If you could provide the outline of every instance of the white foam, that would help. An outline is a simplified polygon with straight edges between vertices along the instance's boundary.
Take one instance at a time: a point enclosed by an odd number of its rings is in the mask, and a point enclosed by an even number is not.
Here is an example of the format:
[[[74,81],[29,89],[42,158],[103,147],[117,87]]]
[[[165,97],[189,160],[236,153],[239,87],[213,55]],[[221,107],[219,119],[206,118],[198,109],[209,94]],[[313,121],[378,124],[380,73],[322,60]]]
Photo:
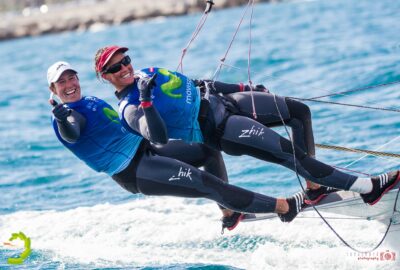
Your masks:
[[[31,238],[32,249],[55,261],[70,262],[100,266],[122,266],[126,265],[145,266],[181,264],[191,263],[196,264],[219,264],[248,269],[318,269],[393,269],[395,263],[400,261],[371,261],[361,260],[359,255],[344,247],[326,226],[318,219],[299,218],[289,224],[283,224],[277,219],[265,221],[242,223],[233,231],[220,235],[220,214],[216,204],[196,200],[162,197],[154,198],[148,197],[118,205],[103,204],[90,207],[83,207],[61,212],[51,211],[40,211],[21,212],[0,216],[0,240],[5,240],[14,232],[22,231]],[[333,221],[334,227],[353,244],[363,247],[371,247],[382,235],[383,226],[376,222],[344,221]],[[384,246],[378,252],[390,251],[398,254],[399,250]]]

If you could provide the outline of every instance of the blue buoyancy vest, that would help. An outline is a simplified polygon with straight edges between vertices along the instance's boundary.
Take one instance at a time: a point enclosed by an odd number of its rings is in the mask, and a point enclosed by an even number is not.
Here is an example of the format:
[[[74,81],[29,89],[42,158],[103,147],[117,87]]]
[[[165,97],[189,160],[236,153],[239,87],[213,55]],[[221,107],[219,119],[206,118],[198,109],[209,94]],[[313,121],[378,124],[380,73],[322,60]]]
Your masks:
[[[137,74],[139,78],[143,76],[150,77],[157,72],[157,77],[155,81],[155,86],[152,93],[153,106],[156,108],[166,125],[169,139],[180,139],[189,142],[203,142],[203,139],[198,120],[198,116],[200,107],[200,95],[199,91],[194,85],[191,79],[177,72],[173,72],[166,69],[158,68],[148,68],[142,70]],[[128,94],[120,101],[120,117],[123,117],[123,110],[128,104],[139,105],[139,93],[137,85],[138,78],[137,77]],[[122,118],[122,123],[126,128],[130,129],[127,125],[126,121]]]
[[[78,141],[74,143],[69,143],[62,139],[58,130],[57,124],[55,119],[53,119],[53,127],[59,140],[73,153],[90,167],[98,172],[104,172],[109,175],[113,175],[121,171],[127,167],[132,159],[135,155],[140,143],[143,138],[126,131],[122,126],[119,120],[117,112],[108,104],[104,101],[95,97],[87,96],[76,102],[71,103],[67,103],[68,107],[78,112],[86,118],[86,124],[80,134]]]

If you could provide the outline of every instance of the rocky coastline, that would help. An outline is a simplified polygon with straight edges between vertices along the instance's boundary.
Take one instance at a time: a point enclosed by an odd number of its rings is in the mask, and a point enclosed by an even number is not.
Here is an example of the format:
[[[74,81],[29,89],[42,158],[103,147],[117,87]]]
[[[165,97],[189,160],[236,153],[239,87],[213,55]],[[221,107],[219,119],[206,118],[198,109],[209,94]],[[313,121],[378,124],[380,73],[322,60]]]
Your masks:
[[[142,20],[155,17],[184,15],[191,13],[204,11],[206,5],[204,0],[131,0],[105,0],[100,2],[75,2],[69,4],[46,6],[45,13],[43,10],[24,16],[21,14],[7,14],[5,13],[0,15],[0,41],[24,37],[42,35],[44,34],[78,30],[84,31],[98,28],[107,25],[117,25],[137,20]],[[246,5],[249,0],[216,0],[213,8],[218,9],[242,5]],[[257,0],[254,2],[273,2],[277,0]]]

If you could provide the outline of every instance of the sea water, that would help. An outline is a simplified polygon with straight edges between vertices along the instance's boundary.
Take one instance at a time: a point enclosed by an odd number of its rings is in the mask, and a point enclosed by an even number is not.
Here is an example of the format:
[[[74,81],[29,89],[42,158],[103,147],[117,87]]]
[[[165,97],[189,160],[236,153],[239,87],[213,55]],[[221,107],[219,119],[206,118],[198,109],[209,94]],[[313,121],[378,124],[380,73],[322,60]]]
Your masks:
[[[111,86],[96,79],[93,67],[94,54],[99,47],[114,44],[127,46],[136,69],[152,66],[176,69],[182,49],[190,37],[201,14],[177,17],[161,18],[80,32],[71,32],[0,42],[1,73],[0,78],[0,269],[384,269],[399,269],[400,247],[386,242],[374,253],[359,254],[344,246],[326,225],[316,216],[309,218],[300,217],[289,224],[283,224],[277,219],[241,224],[233,231],[220,235],[220,213],[215,203],[201,199],[187,199],[168,197],[148,197],[130,194],[105,175],[94,172],[58,143],[50,124],[51,108],[48,103],[49,92],[46,80],[46,70],[56,60],[67,60],[77,69],[84,94],[98,96],[116,107],[117,103]],[[400,2],[391,0],[334,0],[330,1],[300,1],[255,5],[251,30],[251,82],[264,84],[274,94],[302,98],[308,98],[400,80]],[[316,142],[358,148],[398,153],[400,148],[400,118],[397,112],[312,102],[306,102],[311,108]],[[211,78],[217,69],[244,11],[244,6],[211,12],[202,32],[190,49],[183,63],[184,72],[193,78]],[[245,157],[224,156],[230,180],[233,184],[272,196],[289,196],[300,189],[296,174],[284,167]],[[360,154],[317,149],[317,158],[329,164],[363,173],[376,174],[399,167],[399,160],[394,158],[365,156]],[[217,79],[229,82],[248,82],[249,22],[247,15]],[[335,230],[352,245],[367,251],[380,241],[386,227],[376,221],[330,220]],[[399,109],[399,83],[331,97],[322,100],[381,108]],[[23,248],[3,245],[13,233],[21,231],[30,238],[32,253],[22,265],[14,266],[7,263],[7,257],[17,257]],[[397,255],[395,260],[374,260],[381,252]],[[278,132],[287,137],[285,129],[277,128]]]

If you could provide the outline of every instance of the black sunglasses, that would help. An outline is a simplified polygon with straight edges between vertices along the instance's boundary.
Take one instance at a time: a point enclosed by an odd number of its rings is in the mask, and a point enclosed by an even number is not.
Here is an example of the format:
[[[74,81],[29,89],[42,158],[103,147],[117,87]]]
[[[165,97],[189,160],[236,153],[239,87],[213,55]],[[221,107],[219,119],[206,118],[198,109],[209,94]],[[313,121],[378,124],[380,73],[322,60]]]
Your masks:
[[[120,71],[122,67],[122,65],[126,66],[130,64],[131,62],[131,60],[129,56],[127,54],[122,60],[110,66],[104,70],[103,71],[102,73],[104,74],[106,73],[110,73],[112,74]]]

